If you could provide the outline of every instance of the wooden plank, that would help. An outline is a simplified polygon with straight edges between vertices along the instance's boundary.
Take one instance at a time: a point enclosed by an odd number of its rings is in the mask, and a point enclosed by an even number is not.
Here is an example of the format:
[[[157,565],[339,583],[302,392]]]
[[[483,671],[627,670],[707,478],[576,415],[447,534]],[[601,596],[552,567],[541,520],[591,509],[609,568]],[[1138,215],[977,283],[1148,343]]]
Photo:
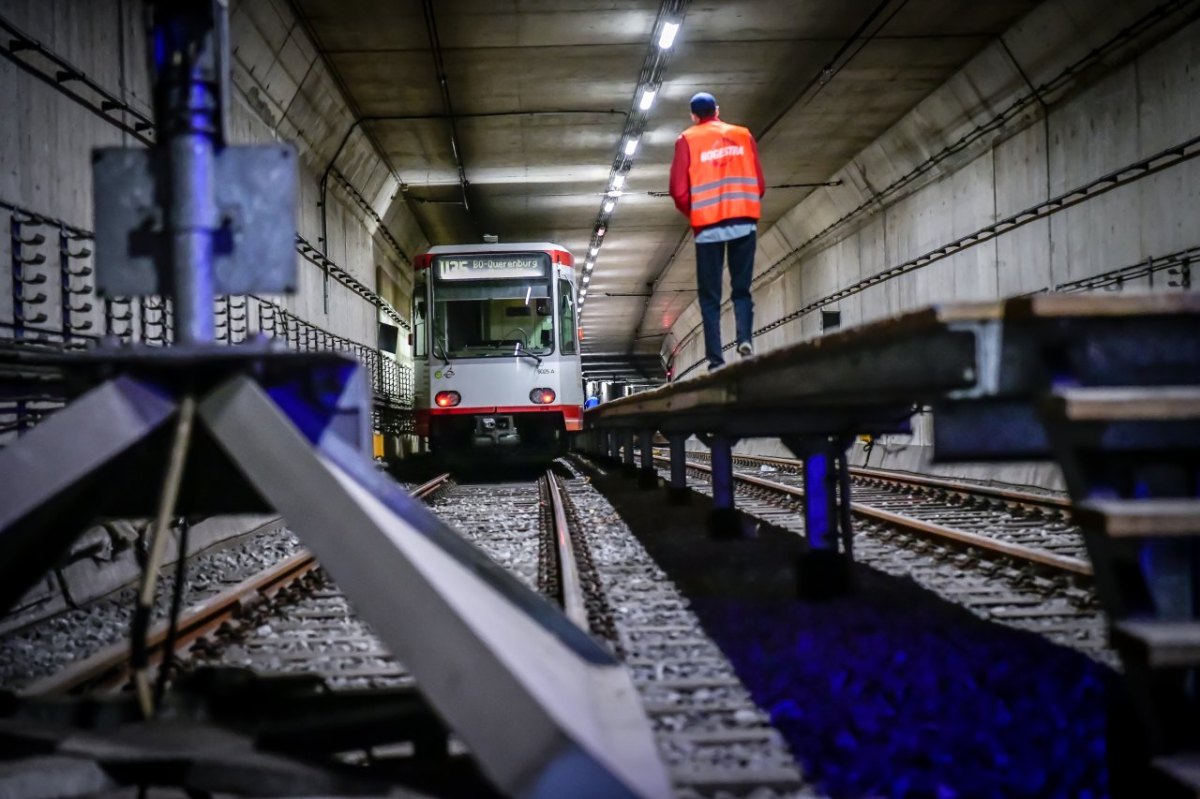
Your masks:
[[[654,390],[611,401],[589,410],[586,416],[591,422],[639,414],[662,414],[745,403],[769,405],[776,400],[791,405],[798,401],[817,404],[843,400],[856,387],[842,383],[810,385],[804,381],[787,381],[790,390],[779,393],[746,389],[750,383],[785,370],[820,364],[828,365],[841,357],[848,364],[857,364],[880,347],[896,347],[912,339],[912,362],[922,364],[919,353],[926,351],[932,342],[943,343],[961,338],[967,334],[949,328],[947,323],[997,317],[1000,307],[994,303],[972,303],[928,308],[797,343],[733,363],[716,373],[666,385]],[[914,376],[912,391],[918,394],[936,393],[970,383],[966,377],[949,386],[947,375],[938,373],[928,386]],[[869,405],[881,404],[885,399],[871,394],[865,402]]]
[[[1113,624],[1113,644],[1120,648],[1135,647],[1151,668],[1176,668],[1200,666],[1200,621],[1127,620]]]
[[[1083,528],[1117,538],[1128,537],[1187,536],[1200,535],[1200,499],[1174,499],[1094,500],[1083,502],[1072,511],[1073,520]]]
[[[1054,410],[1070,421],[1081,422],[1142,421],[1174,421],[1200,418],[1200,386],[1170,386],[1166,387],[1129,387],[1069,388],[1056,391],[1052,403]]]
[[[962,302],[939,305],[934,307],[938,320],[942,322],[968,322],[997,320],[1002,318],[1004,313],[1004,301],[978,301],[976,302]]]
[[[1011,299],[1005,303],[1004,315],[1006,319],[1071,317],[1119,317],[1200,313],[1200,292],[1164,292],[1142,293],[1127,292],[1119,294],[1093,292],[1076,294],[1059,294],[1051,293]]]

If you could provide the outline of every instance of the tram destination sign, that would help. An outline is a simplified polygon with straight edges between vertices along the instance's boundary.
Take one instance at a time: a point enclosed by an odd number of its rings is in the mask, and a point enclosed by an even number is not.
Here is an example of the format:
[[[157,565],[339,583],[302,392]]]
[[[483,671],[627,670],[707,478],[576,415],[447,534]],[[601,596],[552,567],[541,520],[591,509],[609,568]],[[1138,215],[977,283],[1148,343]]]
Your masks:
[[[481,254],[436,256],[437,277],[443,280],[526,278],[546,276],[550,258],[544,253],[485,253]]]

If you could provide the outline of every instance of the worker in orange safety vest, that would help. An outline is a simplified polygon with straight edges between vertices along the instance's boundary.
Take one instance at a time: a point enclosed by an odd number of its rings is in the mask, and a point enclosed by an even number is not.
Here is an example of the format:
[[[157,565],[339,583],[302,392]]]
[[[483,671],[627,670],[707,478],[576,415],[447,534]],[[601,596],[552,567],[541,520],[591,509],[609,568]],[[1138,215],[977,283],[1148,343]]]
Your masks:
[[[724,366],[720,327],[721,283],[726,252],[730,274],[731,298],[734,308],[737,352],[744,357],[752,355],[753,303],[750,291],[756,245],[757,222],[761,215],[761,199],[765,192],[765,183],[754,137],[747,128],[722,122],[714,95],[700,91],[690,100],[692,126],[685,130],[676,141],[670,176],[670,193],[678,209],[689,219],[695,237],[698,295],[704,330],[705,351],[709,372]]]

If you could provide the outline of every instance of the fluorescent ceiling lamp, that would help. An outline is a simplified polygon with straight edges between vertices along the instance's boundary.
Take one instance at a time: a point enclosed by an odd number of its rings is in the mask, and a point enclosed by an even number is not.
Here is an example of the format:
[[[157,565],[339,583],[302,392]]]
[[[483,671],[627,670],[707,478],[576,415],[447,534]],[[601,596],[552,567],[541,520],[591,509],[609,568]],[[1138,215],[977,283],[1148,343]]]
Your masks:
[[[625,174],[618,174],[613,177],[612,184],[612,190],[620,190],[624,185],[626,178]]]
[[[583,281],[585,285],[590,282],[590,274],[585,274],[583,277]]]
[[[586,270],[590,271],[595,268],[594,267],[594,262],[590,261],[588,261],[585,265]]]
[[[610,213],[614,210],[615,206],[615,201],[610,199],[605,202],[603,208],[605,213]]]
[[[590,256],[594,257],[598,254],[599,250],[599,247],[592,247],[590,251]]]
[[[606,227],[601,226],[597,230],[596,234],[598,238],[604,236],[606,231]]]
[[[658,42],[659,49],[668,49],[672,46],[680,27],[680,23],[672,22],[666,22],[663,26]]]
[[[587,292],[587,288],[585,287],[580,289],[580,297],[586,297]]]
[[[656,96],[656,90],[647,88],[643,90],[642,96],[639,105],[640,110],[644,111],[648,111],[651,107]]]
[[[639,141],[637,138],[632,138],[627,141],[624,147],[624,152],[626,156],[631,156],[636,152]]]

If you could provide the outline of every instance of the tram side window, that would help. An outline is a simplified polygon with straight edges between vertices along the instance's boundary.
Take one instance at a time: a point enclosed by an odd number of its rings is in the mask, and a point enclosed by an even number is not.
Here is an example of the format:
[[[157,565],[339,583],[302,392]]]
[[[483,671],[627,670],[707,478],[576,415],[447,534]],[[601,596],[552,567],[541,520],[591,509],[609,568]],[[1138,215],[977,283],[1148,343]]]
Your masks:
[[[412,320],[413,350],[414,357],[420,358],[427,357],[427,320],[425,292],[425,284],[419,284],[414,287],[414,297]]]
[[[574,297],[572,287],[569,281],[559,280],[561,348],[561,354],[576,354],[576,330]]]

